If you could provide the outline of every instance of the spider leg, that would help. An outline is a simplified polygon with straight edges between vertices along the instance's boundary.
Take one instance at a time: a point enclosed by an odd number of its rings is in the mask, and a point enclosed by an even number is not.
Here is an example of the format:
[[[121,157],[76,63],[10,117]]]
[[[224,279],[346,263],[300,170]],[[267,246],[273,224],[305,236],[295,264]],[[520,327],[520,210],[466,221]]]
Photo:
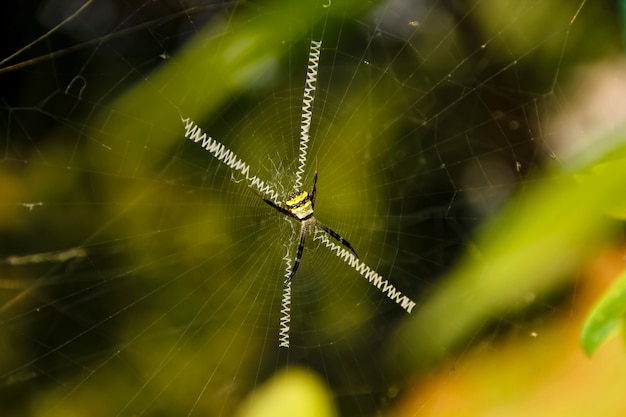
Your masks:
[[[316,226],[320,228],[326,232],[341,244],[347,248],[358,258],[360,257],[358,255],[350,243],[346,240],[340,235],[322,223],[317,220],[316,221]]]
[[[303,253],[306,234],[304,223],[301,228],[300,236],[299,241],[296,257],[290,274],[287,279],[285,283],[290,282],[297,270],[299,266]]]
[[[276,204],[272,201],[262,196],[258,191],[251,187],[249,187],[252,191],[260,197],[264,202],[272,207],[281,213],[290,217],[297,218],[295,215],[288,210]]]

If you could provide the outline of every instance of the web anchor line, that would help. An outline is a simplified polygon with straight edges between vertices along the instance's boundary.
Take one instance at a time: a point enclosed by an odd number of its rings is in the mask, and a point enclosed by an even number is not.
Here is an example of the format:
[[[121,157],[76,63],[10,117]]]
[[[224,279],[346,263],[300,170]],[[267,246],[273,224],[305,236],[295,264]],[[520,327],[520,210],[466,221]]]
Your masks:
[[[309,135],[312,117],[312,108],[315,96],[317,78],[322,41],[311,40],[305,85],[302,104],[302,109],[300,133],[299,152],[299,164],[296,173],[296,178],[294,188],[299,191],[303,186],[302,181],[305,169],[307,159],[308,143],[310,139]]]
[[[250,169],[249,165],[240,159],[237,155],[222,144],[206,134],[189,118],[180,118],[185,126],[185,137],[197,143],[200,143],[201,147],[210,152],[216,158],[230,168],[241,173],[245,178],[249,186],[255,189],[260,193],[265,194],[273,201],[277,204],[279,203],[279,197],[278,193],[256,176],[249,173]]]
[[[337,256],[356,270],[361,275],[388,297],[399,305],[409,313],[411,313],[416,303],[396,289],[393,285],[383,278],[355,256],[352,252],[330,241],[325,233],[316,233],[313,239],[319,240],[327,247],[336,253]]]

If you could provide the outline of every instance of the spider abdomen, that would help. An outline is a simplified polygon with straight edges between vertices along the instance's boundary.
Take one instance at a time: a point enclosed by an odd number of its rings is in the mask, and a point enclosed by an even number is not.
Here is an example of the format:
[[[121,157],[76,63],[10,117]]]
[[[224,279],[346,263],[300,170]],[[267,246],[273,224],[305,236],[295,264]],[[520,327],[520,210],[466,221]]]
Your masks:
[[[309,196],[306,191],[301,191],[299,192],[295,192],[289,195],[287,200],[285,203],[289,211],[300,220],[304,220],[312,216],[313,212],[313,205]]]

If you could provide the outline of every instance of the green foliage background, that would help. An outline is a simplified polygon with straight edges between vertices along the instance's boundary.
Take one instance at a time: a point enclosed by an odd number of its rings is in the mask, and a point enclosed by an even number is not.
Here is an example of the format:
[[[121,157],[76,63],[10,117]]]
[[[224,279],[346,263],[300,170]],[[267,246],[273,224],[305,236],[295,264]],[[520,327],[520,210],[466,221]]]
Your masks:
[[[318,342],[321,346],[292,349],[291,357],[276,351],[267,330],[276,328],[278,310],[267,311],[280,289],[262,278],[282,269],[283,246],[268,244],[265,261],[247,256],[273,237],[279,220],[258,224],[262,205],[222,172],[217,162],[203,162],[209,155],[184,143],[182,117],[190,117],[208,132],[222,131],[232,119],[255,120],[293,112],[291,103],[278,103],[273,111],[232,115],[232,98],[258,93],[279,84],[290,54],[297,55],[312,35],[323,33],[329,49],[345,50],[357,57],[360,43],[357,21],[386,2],[336,1],[324,8],[319,1],[278,1],[232,3],[220,9],[174,55],[152,70],[105,92],[91,89],[92,83],[77,78],[68,89],[39,102],[29,87],[3,100],[4,159],[0,162],[2,249],[4,256],[84,248],[89,256],[82,262],[18,266],[5,260],[0,295],[0,365],[3,381],[0,398],[7,415],[123,415],[155,410],[151,415],[177,415],[191,411],[199,415],[298,415],[371,414],[392,402],[397,392],[410,391],[412,383],[473,344],[496,318],[516,317],[529,293],[541,301],[567,289],[601,249],[622,244],[626,144],[621,126],[593,141],[577,158],[552,160],[532,156],[542,152],[539,144],[526,159],[510,200],[488,218],[471,227],[440,269],[423,279],[420,267],[398,268],[391,278],[421,300],[413,315],[406,317],[360,302],[368,286],[337,265],[326,268],[334,273],[326,278],[338,291],[308,308],[321,313],[296,317],[293,326],[306,329],[300,343]],[[501,109],[510,118],[529,122],[528,108],[554,113],[569,106],[563,87],[575,67],[620,54],[621,41],[613,3],[560,1],[537,4],[493,0],[457,7],[463,19],[420,41],[421,58],[393,43],[370,44],[374,56],[396,57],[383,72],[355,60],[337,63],[332,85],[342,94],[340,117],[330,108],[318,127],[325,137],[313,148],[320,161],[321,185],[333,203],[319,209],[321,219],[356,218],[351,234],[370,254],[368,260],[389,259],[389,247],[379,242],[380,229],[398,230],[397,244],[412,255],[424,253],[425,245],[415,245],[381,202],[394,200],[411,207],[416,197],[432,198],[442,175],[433,148],[461,161],[477,156],[461,140],[494,155],[501,146],[494,110]],[[590,318],[581,337],[586,353],[593,353],[623,316],[625,302],[621,281]],[[246,123],[234,125],[229,143],[244,160],[262,160],[276,137],[248,139],[256,130]],[[505,134],[504,144],[526,153],[541,126],[527,126],[527,132]],[[0,82],[7,86],[20,69],[2,71]],[[475,96],[487,101],[485,114],[473,109]],[[122,47],[106,36],[101,39],[112,44],[111,63]],[[48,63],[73,62],[51,59],[32,68],[49,73]],[[453,85],[472,86],[459,96]],[[431,204],[439,207],[450,199],[445,195]],[[62,113],[79,101],[85,108]],[[357,361],[358,375],[345,362]],[[27,69],[28,85],[36,85]],[[35,111],[19,111],[24,103]],[[365,386],[365,400],[357,393]],[[34,57],[46,55],[34,48]]]

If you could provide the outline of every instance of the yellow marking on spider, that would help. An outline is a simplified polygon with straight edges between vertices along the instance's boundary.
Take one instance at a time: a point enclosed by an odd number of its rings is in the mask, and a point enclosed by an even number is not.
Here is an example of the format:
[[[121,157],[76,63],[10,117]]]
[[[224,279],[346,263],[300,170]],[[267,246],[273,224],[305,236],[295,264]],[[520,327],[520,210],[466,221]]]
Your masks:
[[[290,212],[299,219],[304,220],[313,215],[313,208],[312,203],[306,191],[303,191],[295,195],[286,201],[286,204]]]
[[[308,193],[305,191],[303,191],[298,194],[294,195],[293,197],[286,201],[286,205],[290,207],[296,207],[300,205],[308,199]]]

